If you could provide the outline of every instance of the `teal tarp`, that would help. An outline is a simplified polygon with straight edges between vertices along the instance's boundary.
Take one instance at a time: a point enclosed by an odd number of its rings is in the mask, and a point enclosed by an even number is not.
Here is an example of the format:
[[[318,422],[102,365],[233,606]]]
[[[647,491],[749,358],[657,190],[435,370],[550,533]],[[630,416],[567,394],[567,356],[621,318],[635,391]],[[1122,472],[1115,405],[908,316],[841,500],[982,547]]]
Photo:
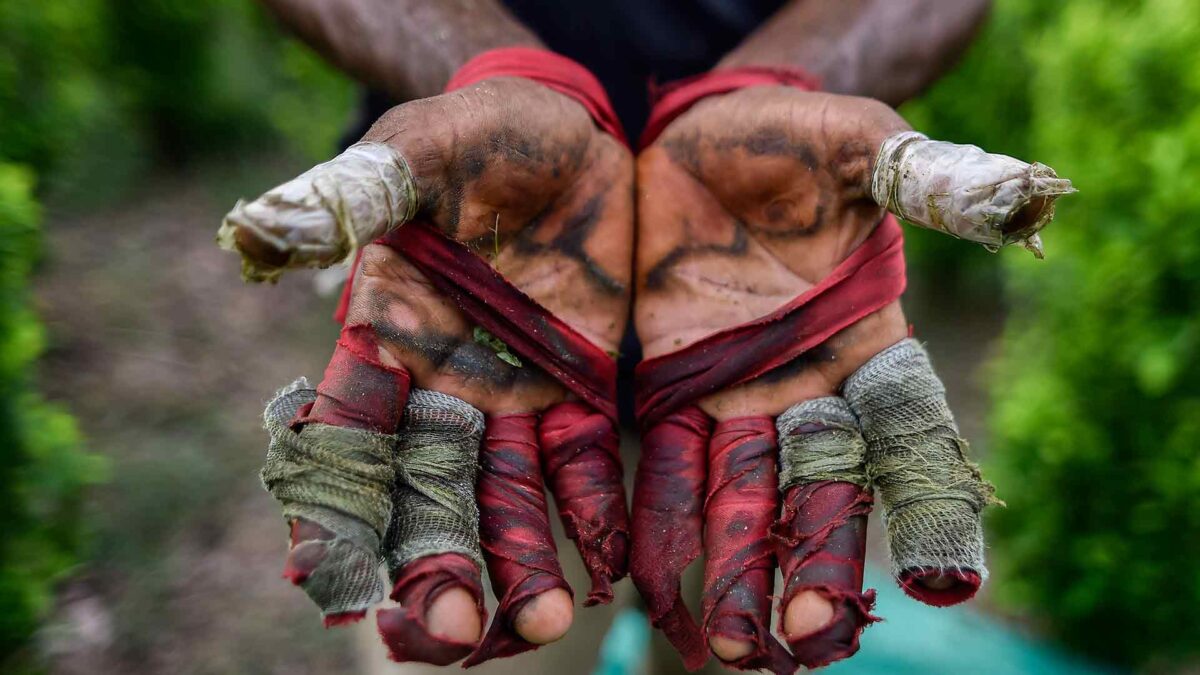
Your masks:
[[[867,586],[878,589],[877,613],[886,619],[868,628],[858,654],[853,658],[821,670],[824,675],[1116,675],[1119,671],[1084,662],[1018,631],[1010,626],[972,610],[970,605],[946,609],[933,608],[908,599],[881,570],[868,569]],[[596,675],[634,675],[642,672],[649,641],[649,628],[643,614],[627,608],[618,615],[602,647]]]

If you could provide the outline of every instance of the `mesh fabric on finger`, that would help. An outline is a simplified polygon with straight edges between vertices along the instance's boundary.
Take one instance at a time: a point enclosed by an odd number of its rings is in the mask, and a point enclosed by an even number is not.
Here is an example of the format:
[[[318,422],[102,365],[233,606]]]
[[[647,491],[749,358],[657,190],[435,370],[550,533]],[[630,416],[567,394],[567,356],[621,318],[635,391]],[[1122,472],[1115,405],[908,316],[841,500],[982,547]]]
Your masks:
[[[629,531],[629,517],[625,500],[617,430],[610,419],[580,402],[559,403],[542,413],[539,429],[539,437],[545,474],[567,536],[575,542],[593,584],[584,606],[609,603],[612,599],[612,584],[626,574]]]
[[[705,583],[703,597],[704,633],[709,640],[717,636],[754,644],[752,652],[728,665],[745,670],[768,669],[777,675],[790,675],[796,668],[792,655],[770,634],[770,606],[774,579],[775,559],[768,533],[777,512],[779,502],[775,427],[768,416],[721,420],[716,424],[708,449],[709,467],[704,508]]]
[[[772,530],[777,557],[786,583],[780,606],[780,614],[801,591],[814,591],[833,605],[833,617],[826,625],[804,636],[786,636],[795,658],[807,668],[819,667],[855,654],[862,629],[877,618],[869,614],[875,599],[874,591],[862,592],[867,517],[872,503],[865,468],[866,447],[858,428],[858,423],[845,400],[838,397],[827,397],[798,403],[776,418],[780,448],[780,489],[784,496],[783,514]]]
[[[475,645],[431,636],[424,619],[430,605],[441,592],[459,586],[473,595],[482,626],[485,619],[480,574],[483,564],[478,527],[479,515],[475,494],[479,447],[484,427],[484,415],[464,400],[433,391],[412,390],[398,435],[394,464],[396,477],[393,493],[393,515],[383,543],[384,556],[394,583],[392,598],[402,603],[399,609],[380,610],[377,618],[380,632],[394,661],[421,661],[445,666],[467,655]]]
[[[924,602],[940,606],[955,604],[972,597],[987,575],[980,512],[993,499],[993,488],[982,480],[977,467],[966,458],[967,444],[959,432],[945,398],[945,388],[933,370],[925,350],[914,339],[906,339],[875,356],[845,381],[844,395],[860,421],[867,448],[867,473],[879,492],[894,574],[907,593]],[[947,589],[934,589],[920,582],[936,576],[948,576],[954,583]]]
[[[323,527],[333,538],[308,540],[297,545],[292,556],[312,562],[302,575],[293,578],[319,607],[328,624],[346,617],[360,618],[370,606],[383,599],[383,585],[379,577],[378,545],[391,514],[391,492],[394,473],[391,462],[396,437],[361,430],[341,428],[322,424],[310,424],[298,433],[287,425],[299,410],[316,399],[316,393],[302,377],[277,394],[264,411],[264,422],[271,440],[261,477],[264,485],[281,504],[284,517],[290,522],[299,517]]]

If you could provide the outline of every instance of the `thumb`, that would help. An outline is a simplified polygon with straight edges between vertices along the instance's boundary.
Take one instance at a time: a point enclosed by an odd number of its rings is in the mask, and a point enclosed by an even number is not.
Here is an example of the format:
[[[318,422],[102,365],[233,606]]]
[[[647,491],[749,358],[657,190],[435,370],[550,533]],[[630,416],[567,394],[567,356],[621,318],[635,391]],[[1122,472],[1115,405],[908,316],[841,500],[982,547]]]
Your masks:
[[[239,202],[225,217],[217,235],[218,243],[222,248],[240,253],[243,260],[243,276],[253,281],[274,281],[286,268],[327,267],[344,259],[360,247],[410,220],[417,210],[418,198],[412,171],[403,154],[391,145],[375,142],[359,142],[334,158],[267,192],[253,201]]]
[[[881,144],[872,175],[871,194],[876,202],[901,218],[923,227],[942,231],[955,237],[980,243],[992,250],[1011,243],[1020,243],[1041,259],[1042,247],[1038,232],[1054,217],[1054,202],[1058,197],[1075,192],[1070,180],[1059,178],[1052,168],[1039,163],[1030,164],[1008,156],[988,153],[978,147],[931,140],[920,133],[908,131],[890,136]]]

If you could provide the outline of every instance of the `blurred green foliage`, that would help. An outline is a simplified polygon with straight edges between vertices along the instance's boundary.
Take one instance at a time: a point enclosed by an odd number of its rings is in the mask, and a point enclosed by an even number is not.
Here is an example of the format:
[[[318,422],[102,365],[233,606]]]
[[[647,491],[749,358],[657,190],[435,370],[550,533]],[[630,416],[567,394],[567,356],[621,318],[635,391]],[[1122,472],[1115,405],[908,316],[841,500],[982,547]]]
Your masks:
[[[34,362],[44,343],[43,331],[29,305],[28,279],[38,258],[42,197],[60,209],[108,203],[164,165],[191,159],[222,163],[237,160],[240,152],[274,148],[316,160],[330,154],[352,106],[353,85],[296,42],[286,38],[251,0],[40,0],[36,2],[0,2],[0,520],[5,526],[0,551],[0,671],[28,668],[29,641],[52,596],[52,584],[76,563],[79,552],[79,511],[84,487],[104,474],[100,460],[82,450],[79,435],[70,416],[35,394]]]
[[[1061,201],[1058,219],[1045,234],[1047,260],[1040,262],[1017,250],[1003,255],[1009,316],[1000,357],[988,373],[995,406],[991,419],[990,472],[1009,508],[994,513],[993,545],[1004,580],[994,588],[1008,608],[1023,611],[1078,650],[1127,664],[1151,667],[1200,655],[1200,624],[1193,615],[1200,598],[1200,507],[1200,190],[1200,4],[1192,0],[1063,0],[998,0],[991,24],[962,67],[906,112],[917,127],[931,134],[1046,163],[1073,180],[1080,193]],[[951,240],[953,254],[924,249],[925,263],[951,265],[962,244]]]
[[[0,542],[0,640],[0,668],[13,673],[28,656],[21,651],[51,601],[53,583],[74,564],[78,545],[77,521],[81,488],[103,476],[103,465],[98,458],[82,451],[73,418],[39,398],[32,388],[31,366],[43,347],[42,330],[29,306],[28,279],[38,253],[40,211],[33,197],[33,172],[12,163],[0,163],[0,522],[5,526]]]
[[[37,170],[43,194],[52,194],[55,205],[108,203],[163,164],[202,159],[226,161],[249,149],[282,148],[314,161],[330,154],[352,106],[354,86],[296,41],[288,39],[252,0],[44,0],[0,4],[0,159],[26,164]]]

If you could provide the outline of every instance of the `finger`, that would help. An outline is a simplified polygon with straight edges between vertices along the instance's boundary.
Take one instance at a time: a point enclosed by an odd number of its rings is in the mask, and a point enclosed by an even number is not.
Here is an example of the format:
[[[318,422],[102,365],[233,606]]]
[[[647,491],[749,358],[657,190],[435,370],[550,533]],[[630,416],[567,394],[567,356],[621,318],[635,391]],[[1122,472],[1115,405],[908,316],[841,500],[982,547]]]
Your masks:
[[[218,233],[218,242],[225,249],[238,251],[243,257],[243,276],[256,281],[273,280],[286,268],[305,267],[326,267],[342,260],[358,248],[411,219],[415,214],[419,202],[413,173],[404,155],[391,145],[377,142],[359,142],[336,157],[267,192],[251,202],[239,202],[226,216]]]
[[[630,575],[646,603],[652,624],[661,629],[674,647],[679,651],[688,670],[697,670],[707,661],[708,655],[700,630],[681,598],[681,579],[685,569],[701,552],[703,518],[702,513],[708,443],[713,421],[696,406],[689,406],[667,416],[643,434],[642,451],[635,478],[632,514]]]
[[[419,388],[411,393],[398,436],[392,519],[382,547],[394,585],[391,597],[401,603],[400,609],[381,610],[377,616],[378,627],[392,659],[446,665],[465,657],[476,645],[486,618],[480,577],[483,562],[479,539],[479,515],[475,494],[478,455],[484,427],[484,415],[464,400]]]
[[[369,607],[382,600],[383,588],[378,576],[378,546],[391,512],[390,490],[394,474],[391,462],[394,437],[385,434],[316,423],[295,432],[288,424],[298,412],[310,406],[317,395],[302,378],[277,394],[265,410],[264,419],[271,441],[261,476],[264,485],[281,504],[284,517],[292,524],[293,544],[284,575],[302,588],[320,608],[327,626],[361,619]]]
[[[858,650],[859,636],[866,625],[878,619],[869,613],[874,603],[874,591],[862,592],[867,518],[872,502],[865,469],[866,447],[848,404],[841,397],[826,397],[798,403],[775,420],[780,441],[780,489],[785,498],[782,515],[771,531],[785,586],[781,599],[781,630],[797,660],[807,668],[817,668],[852,655]]]
[[[351,323],[343,328],[312,405],[301,410],[295,420],[297,424],[317,423],[364,430],[385,434],[394,434],[399,426],[406,406],[411,385],[411,376],[404,367],[383,364],[379,355],[380,348],[374,329],[366,323]]]
[[[611,420],[581,402],[568,402],[556,405],[543,413],[539,427],[539,437],[544,471],[556,504],[566,535],[575,542],[591,579],[592,586],[584,605],[606,604],[612,601],[612,583],[624,577],[627,569],[629,526],[619,453],[619,438]]]
[[[765,416],[728,419],[717,422],[708,449],[709,467],[704,511],[705,585],[703,599],[704,633],[715,654],[728,665],[745,670],[766,668],[777,674],[790,674],[796,669],[792,657],[770,633],[770,610],[776,561],[767,535],[779,507],[776,432],[773,421]]]
[[[540,467],[535,413],[490,416],[487,420],[483,446],[480,454],[477,493],[480,510],[480,536],[491,583],[499,602],[495,618],[482,642],[463,664],[466,668],[494,658],[519,654],[560,638],[569,627],[573,614],[570,588],[563,577],[550,527]]]
[[[308,393],[302,404],[277,410],[275,414],[288,413],[288,418],[279,423],[281,442],[286,443],[292,438],[280,430],[288,425],[293,428],[315,425],[305,438],[318,434],[325,435],[354,436],[349,430],[358,430],[369,439],[395,433],[409,393],[410,377],[405,369],[380,362],[374,331],[368,326],[359,324],[344,327],[323,379],[315,391],[305,388]],[[292,518],[291,544],[283,575],[295,584],[305,586],[306,590],[331,583],[309,579],[327,556],[335,536],[327,526],[334,520],[343,531],[357,531],[357,524],[343,520],[344,514],[321,512],[319,505],[309,505],[306,514]],[[302,483],[321,482],[323,474],[338,471],[336,466],[322,466],[319,458],[304,465],[305,474],[284,482],[281,476],[273,478],[282,490],[295,490],[285,486],[296,480]],[[365,596],[355,605],[359,608],[342,613],[325,610],[326,625],[356,621],[364,616],[366,607],[383,598],[381,592],[374,602],[367,603]],[[379,565],[374,545],[356,554],[355,561],[339,563],[329,560],[322,575],[327,575],[339,565],[350,568],[365,566],[367,557],[374,562],[372,570]],[[362,547],[374,540],[365,531],[357,535]],[[316,430],[317,426],[346,429],[348,434],[339,434],[329,429]],[[299,471],[290,463],[279,465],[291,471]],[[376,526],[374,537],[382,536],[384,530]],[[366,586],[374,586],[364,580],[364,594]]]
[[[930,140],[920,133],[906,131],[888,137],[881,145],[872,174],[872,194],[875,201],[905,220],[995,249],[1011,243],[1021,243],[1038,257],[1043,257],[1038,232],[1053,218],[1055,199],[1075,191],[1069,180],[1058,177],[1053,169],[1040,163],[1029,164],[1008,156],[987,153],[977,147]]]
[[[961,438],[945,398],[944,387],[932,368],[926,351],[910,337],[879,353],[846,380],[843,394],[860,421],[867,446],[867,471],[879,492],[894,574],[907,594],[934,606],[954,605],[973,596],[986,576],[980,511],[994,500],[992,487],[981,479],[978,468],[966,459],[967,442]]]

